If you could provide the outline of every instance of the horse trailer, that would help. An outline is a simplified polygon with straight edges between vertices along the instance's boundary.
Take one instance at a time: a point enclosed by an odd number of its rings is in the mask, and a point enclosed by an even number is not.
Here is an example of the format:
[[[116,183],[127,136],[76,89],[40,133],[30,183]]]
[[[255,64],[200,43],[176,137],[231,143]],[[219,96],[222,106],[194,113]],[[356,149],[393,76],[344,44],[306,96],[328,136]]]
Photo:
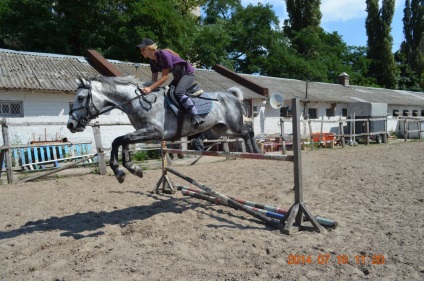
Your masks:
[[[354,102],[349,104],[347,110],[348,115],[347,119],[348,123],[345,132],[356,135],[370,133],[370,139],[378,143],[383,143],[387,137],[386,124],[387,116],[388,112],[388,105],[384,103],[358,102]],[[366,136],[362,135],[363,136],[355,136],[355,141],[364,140]],[[377,119],[379,118],[385,118],[386,120],[372,120],[367,122],[362,119]],[[361,120],[363,121],[349,121],[354,119],[355,120]],[[368,124],[369,128],[366,128]]]

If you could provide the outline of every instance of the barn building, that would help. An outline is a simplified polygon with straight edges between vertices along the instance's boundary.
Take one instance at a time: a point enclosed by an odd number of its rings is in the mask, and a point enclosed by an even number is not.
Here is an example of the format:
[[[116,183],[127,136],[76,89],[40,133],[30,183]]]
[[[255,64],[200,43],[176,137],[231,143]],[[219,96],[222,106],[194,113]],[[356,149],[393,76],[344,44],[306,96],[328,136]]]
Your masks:
[[[339,120],[348,117],[348,105],[355,102],[374,103],[387,103],[386,115],[389,116],[388,131],[398,131],[400,124],[399,119],[403,116],[424,117],[424,93],[355,86],[349,84],[349,75],[342,73],[337,84],[325,83],[242,74],[237,74],[217,64],[212,70],[196,69],[196,81],[204,91],[224,91],[233,86],[241,88],[245,99],[244,104],[247,114],[253,118],[255,132],[258,136],[281,133],[280,123],[282,119],[290,121],[291,113],[291,98],[299,98],[302,108],[302,121],[307,119],[316,121],[325,120]],[[28,144],[34,141],[57,141],[65,138],[72,142],[86,142],[93,141],[93,134],[89,126],[84,133],[71,134],[66,127],[69,110],[72,105],[77,87],[76,78],[80,76],[89,78],[100,75],[99,69],[87,57],[15,51],[0,49],[0,118],[6,118],[9,125],[9,135],[12,144]],[[133,75],[144,81],[150,81],[151,75],[148,64],[108,60],[112,65],[124,75]],[[106,126],[101,128],[103,142],[106,148],[117,136],[133,131],[130,125]],[[101,123],[114,122],[129,124],[125,114],[118,110],[113,110],[98,118]],[[280,93],[284,98],[284,103],[280,109],[271,108],[268,98],[274,93]],[[325,123],[324,131],[334,131],[336,124]],[[13,126],[13,123],[36,123],[36,126]],[[313,131],[320,131],[320,122],[313,122]],[[307,133],[306,122],[302,122],[300,129]],[[291,133],[291,124],[287,121],[286,133]]]

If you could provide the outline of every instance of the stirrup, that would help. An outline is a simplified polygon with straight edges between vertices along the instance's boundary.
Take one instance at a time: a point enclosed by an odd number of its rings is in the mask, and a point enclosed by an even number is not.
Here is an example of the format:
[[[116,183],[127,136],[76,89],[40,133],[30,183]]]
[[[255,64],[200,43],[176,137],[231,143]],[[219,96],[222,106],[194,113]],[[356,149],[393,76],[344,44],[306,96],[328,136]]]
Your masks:
[[[197,114],[193,114],[195,115],[192,115],[191,122],[192,127],[197,128],[197,127],[205,122],[205,120]]]

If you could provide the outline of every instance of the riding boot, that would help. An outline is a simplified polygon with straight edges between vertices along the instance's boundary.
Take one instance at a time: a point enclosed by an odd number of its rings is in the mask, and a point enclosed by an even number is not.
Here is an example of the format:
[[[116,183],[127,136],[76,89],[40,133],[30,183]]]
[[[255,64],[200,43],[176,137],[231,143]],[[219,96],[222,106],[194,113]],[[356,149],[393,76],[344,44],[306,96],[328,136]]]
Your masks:
[[[191,118],[191,124],[193,128],[197,128],[199,125],[204,123],[205,121],[202,117],[197,114],[193,114]]]
[[[190,98],[186,95],[184,95],[180,98],[180,102],[185,109],[185,110],[191,114],[191,123],[192,127],[197,128],[199,125],[204,123],[205,121],[202,117],[198,115],[197,109]]]

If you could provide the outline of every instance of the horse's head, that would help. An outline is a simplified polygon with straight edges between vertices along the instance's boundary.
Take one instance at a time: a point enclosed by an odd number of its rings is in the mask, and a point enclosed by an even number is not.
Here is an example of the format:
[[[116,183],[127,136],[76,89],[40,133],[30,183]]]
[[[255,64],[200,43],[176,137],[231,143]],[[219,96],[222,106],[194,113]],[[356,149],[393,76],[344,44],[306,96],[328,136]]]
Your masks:
[[[83,78],[79,78],[77,81],[79,84],[77,92],[72,108],[69,113],[69,119],[67,125],[67,127],[72,133],[84,131],[87,124],[93,119],[97,117],[100,112],[102,106],[98,100],[92,97],[96,96],[93,92],[91,81],[87,80]]]

